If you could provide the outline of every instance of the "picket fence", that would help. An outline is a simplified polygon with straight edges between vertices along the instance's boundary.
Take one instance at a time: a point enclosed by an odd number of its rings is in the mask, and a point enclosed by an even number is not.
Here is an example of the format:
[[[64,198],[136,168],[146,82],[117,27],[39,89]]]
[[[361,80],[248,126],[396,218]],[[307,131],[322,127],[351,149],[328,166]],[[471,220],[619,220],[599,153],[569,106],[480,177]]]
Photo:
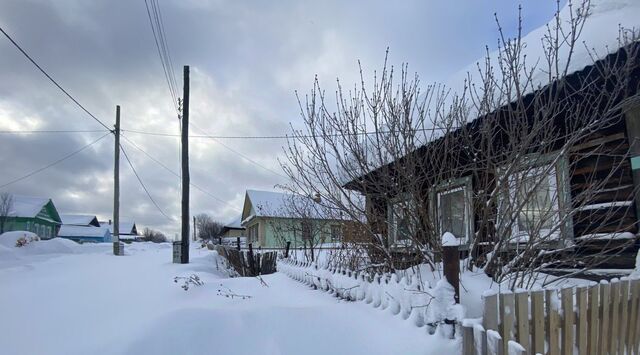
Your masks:
[[[481,323],[466,319],[462,325],[464,355],[479,354],[483,355],[530,354],[633,354],[640,354],[640,279],[623,279],[585,286],[484,295],[483,317]]]
[[[283,273],[296,280],[302,282],[311,287],[328,292],[341,299],[352,301],[363,301],[375,307],[389,312],[411,322],[418,327],[426,326],[429,333],[433,334],[439,329],[446,334],[448,325],[444,325],[444,319],[448,314],[447,307],[456,307],[451,297],[451,302],[447,299],[438,299],[439,295],[448,294],[444,292],[425,292],[417,277],[411,275],[401,276],[392,273],[376,274],[354,272],[344,269],[323,267],[311,262],[301,262],[289,259],[283,259],[278,261],[278,271]],[[450,292],[453,293],[453,288],[447,284],[451,288]],[[435,299],[429,294],[435,294]]]

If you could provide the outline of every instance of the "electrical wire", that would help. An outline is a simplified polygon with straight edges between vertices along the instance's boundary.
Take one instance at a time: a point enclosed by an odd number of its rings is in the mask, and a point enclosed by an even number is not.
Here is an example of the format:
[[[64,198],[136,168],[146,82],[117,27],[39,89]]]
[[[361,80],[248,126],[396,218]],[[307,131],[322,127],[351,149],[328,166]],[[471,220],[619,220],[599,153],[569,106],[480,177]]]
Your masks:
[[[139,146],[134,142],[123,135],[121,135],[127,142],[147,156],[150,159],[176,177],[181,178],[181,176],[177,173],[168,167],[163,163],[151,155]],[[190,181],[190,186],[195,188],[219,202],[234,208],[234,210],[238,210],[237,206],[233,205],[226,201],[216,196],[197,185],[191,182]]]
[[[283,178],[288,180],[289,177],[277,172],[276,171],[264,166],[245,155],[230,147],[218,139],[212,136],[208,135],[205,131],[194,124],[190,121],[190,125],[195,128],[202,132],[205,136],[210,138],[228,150],[241,157],[247,161],[263,169]]]
[[[0,189],[20,181],[28,178],[43,171],[64,161],[72,157],[93,145],[104,138],[110,134],[109,132],[99,138],[84,146],[79,149],[72,152],[57,160],[31,172],[21,177],[15,179],[4,184],[0,185]]]
[[[29,134],[52,133],[59,134],[68,133],[103,133],[105,130],[0,130],[0,134]]]
[[[140,176],[133,165],[122,145],[120,145],[120,148],[124,155],[127,161],[138,181],[142,187],[148,197],[153,204],[163,216],[172,221],[175,221],[175,219],[169,216],[164,212],[153,198],[150,193]]]
[[[0,26],[0,30],[19,51],[56,86],[69,98],[79,107],[92,118],[96,121],[106,129],[111,132],[113,130],[109,127],[89,111],[81,104],[66,90],[43,69],[13,38],[6,33],[4,29]]]

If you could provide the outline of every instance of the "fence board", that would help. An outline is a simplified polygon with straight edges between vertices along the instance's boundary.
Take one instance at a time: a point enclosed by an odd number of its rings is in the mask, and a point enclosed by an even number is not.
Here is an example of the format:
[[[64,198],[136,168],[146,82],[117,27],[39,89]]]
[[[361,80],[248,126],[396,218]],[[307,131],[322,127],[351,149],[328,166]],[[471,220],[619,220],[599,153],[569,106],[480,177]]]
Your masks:
[[[574,341],[574,310],[573,306],[574,302],[573,295],[573,288],[565,288],[561,290],[561,303],[563,312],[562,331],[562,355],[573,355]]]
[[[545,292],[546,299],[547,319],[547,333],[548,355],[559,355],[559,336],[558,332],[559,316],[557,308],[558,307],[557,294],[557,290],[550,289]]]
[[[468,324],[462,324],[463,345],[463,355],[475,355],[474,332],[473,326]]]
[[[510,293],[502,293],[499,295],[500,305],[500,334],[502,339],[503,349],[503,354],[508,354],[508,344],[513,338],[511,334],[513,329],[515,316],[515,301],[514,294]]]
[[[588,343],[588,354],[596,354],[599,347],[598,337],[599,331],[598,327],[599,311],[599,286],[600,285],[596,284],[589,287],[588,302],[589,306],[588,307],[589,318],[588,331],[589,336]]]
[[[533,327],[532,338],[532,349],[534,354],[537,353],[544,354],[545,350],[545,332],[544,334],[545,324],[544,295],[544,291],[539,290],[531,292],[532,310],[532,323]]]
[[[524,348],[526,352],[530,352],[531,348],[529,339],[530,335],[529,306],[529,292],[520,292],[515,295],[516,301],[516,311],[517,327],[516,338],[518,343]]]
[[[599,346],[599,354],[606,354],[608,351],[609,323],[610,292],[610,285],[606,282],[602,282],[600,285],[600,304],[599,308],[600,312],[599,323],[600,321]]]
[[[576,300],[577,304],[576,337],[576,345],[578,349],[580,355],[584,355],[588,354],[588,344],[587,346],[588,337],[588,287],[577,287]]]
[[[630,339],[628,348],[633,349],[629,353],[636,355],[640,353],[638,349],[640,345],[640,280],[633,280],[631,290],[632,288],[631,301],[631,312],[630,316],[633,323],[630,330],[630,334],[629,339]]]
[[[618,346],[618,354],[624,354],[627,341],[630,321],[629,314],[629,286],[630,284],[628,280],[622,280],[620,284],[621,285],[620,290],[621,297],[620,310],[620,321],[619,325],[620,333],[620,338]]]
[[[483,325],[485,329],[489,329],[498,330],[498,297],[496,293],[492,295],[488,295],[483,297],[484,298],[483,317]]]
[[[613,355],[617,353],[618,343],[620,338],[619,329],[619,317],[620,289],[620,282],[614,279],[609,286],[611,287],[610,294],[611,303],[610,312],[610,323],[609,350],[609,354]]]

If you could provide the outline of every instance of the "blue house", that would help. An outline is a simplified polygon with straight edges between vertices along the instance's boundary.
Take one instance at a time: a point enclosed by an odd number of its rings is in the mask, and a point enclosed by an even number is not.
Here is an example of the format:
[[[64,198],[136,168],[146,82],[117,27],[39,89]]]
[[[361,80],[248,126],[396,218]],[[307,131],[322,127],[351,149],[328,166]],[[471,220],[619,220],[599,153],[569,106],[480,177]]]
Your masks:
[[[95,215],[61,215],[62,222],[63,224],[58,233],[58,237],[73,240],[77,242],[94,242],[99,243],[112,241],[111,233],[107,227],[101,227]]]

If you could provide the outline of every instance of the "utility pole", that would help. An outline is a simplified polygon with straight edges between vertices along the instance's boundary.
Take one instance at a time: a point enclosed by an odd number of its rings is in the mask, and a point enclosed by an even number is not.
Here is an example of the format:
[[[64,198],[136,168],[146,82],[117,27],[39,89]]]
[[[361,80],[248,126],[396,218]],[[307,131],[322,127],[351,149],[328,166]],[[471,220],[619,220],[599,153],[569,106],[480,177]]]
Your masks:
[[[197,229],[196,222],[196,218],[194,215],[193,220],[193,230],[194,228],[193,235],[193,240],[195,243],[197,234],[196,227]]]
[[[189,168],[188,139],[189,119],[189,66],[184,66],[183,78],[184,82],[183,91],[182,131],[181,139],[182,147],[182,214],[181,243],[181,263],[185,264],[189,263],[189,227],[190,223],[189,212],[189,183],[190,185]]]
[[[116,121],[114,129],[115,142],[114,161],[114,194],[113,217],[113,221],[114,223],[112,228],[113,232],[113,251],[114,255],[123,255],[123,251],[121,248],[119,238],[119,198],[120,188],[119,184],[120,148],[120,106],[116,105]]]

